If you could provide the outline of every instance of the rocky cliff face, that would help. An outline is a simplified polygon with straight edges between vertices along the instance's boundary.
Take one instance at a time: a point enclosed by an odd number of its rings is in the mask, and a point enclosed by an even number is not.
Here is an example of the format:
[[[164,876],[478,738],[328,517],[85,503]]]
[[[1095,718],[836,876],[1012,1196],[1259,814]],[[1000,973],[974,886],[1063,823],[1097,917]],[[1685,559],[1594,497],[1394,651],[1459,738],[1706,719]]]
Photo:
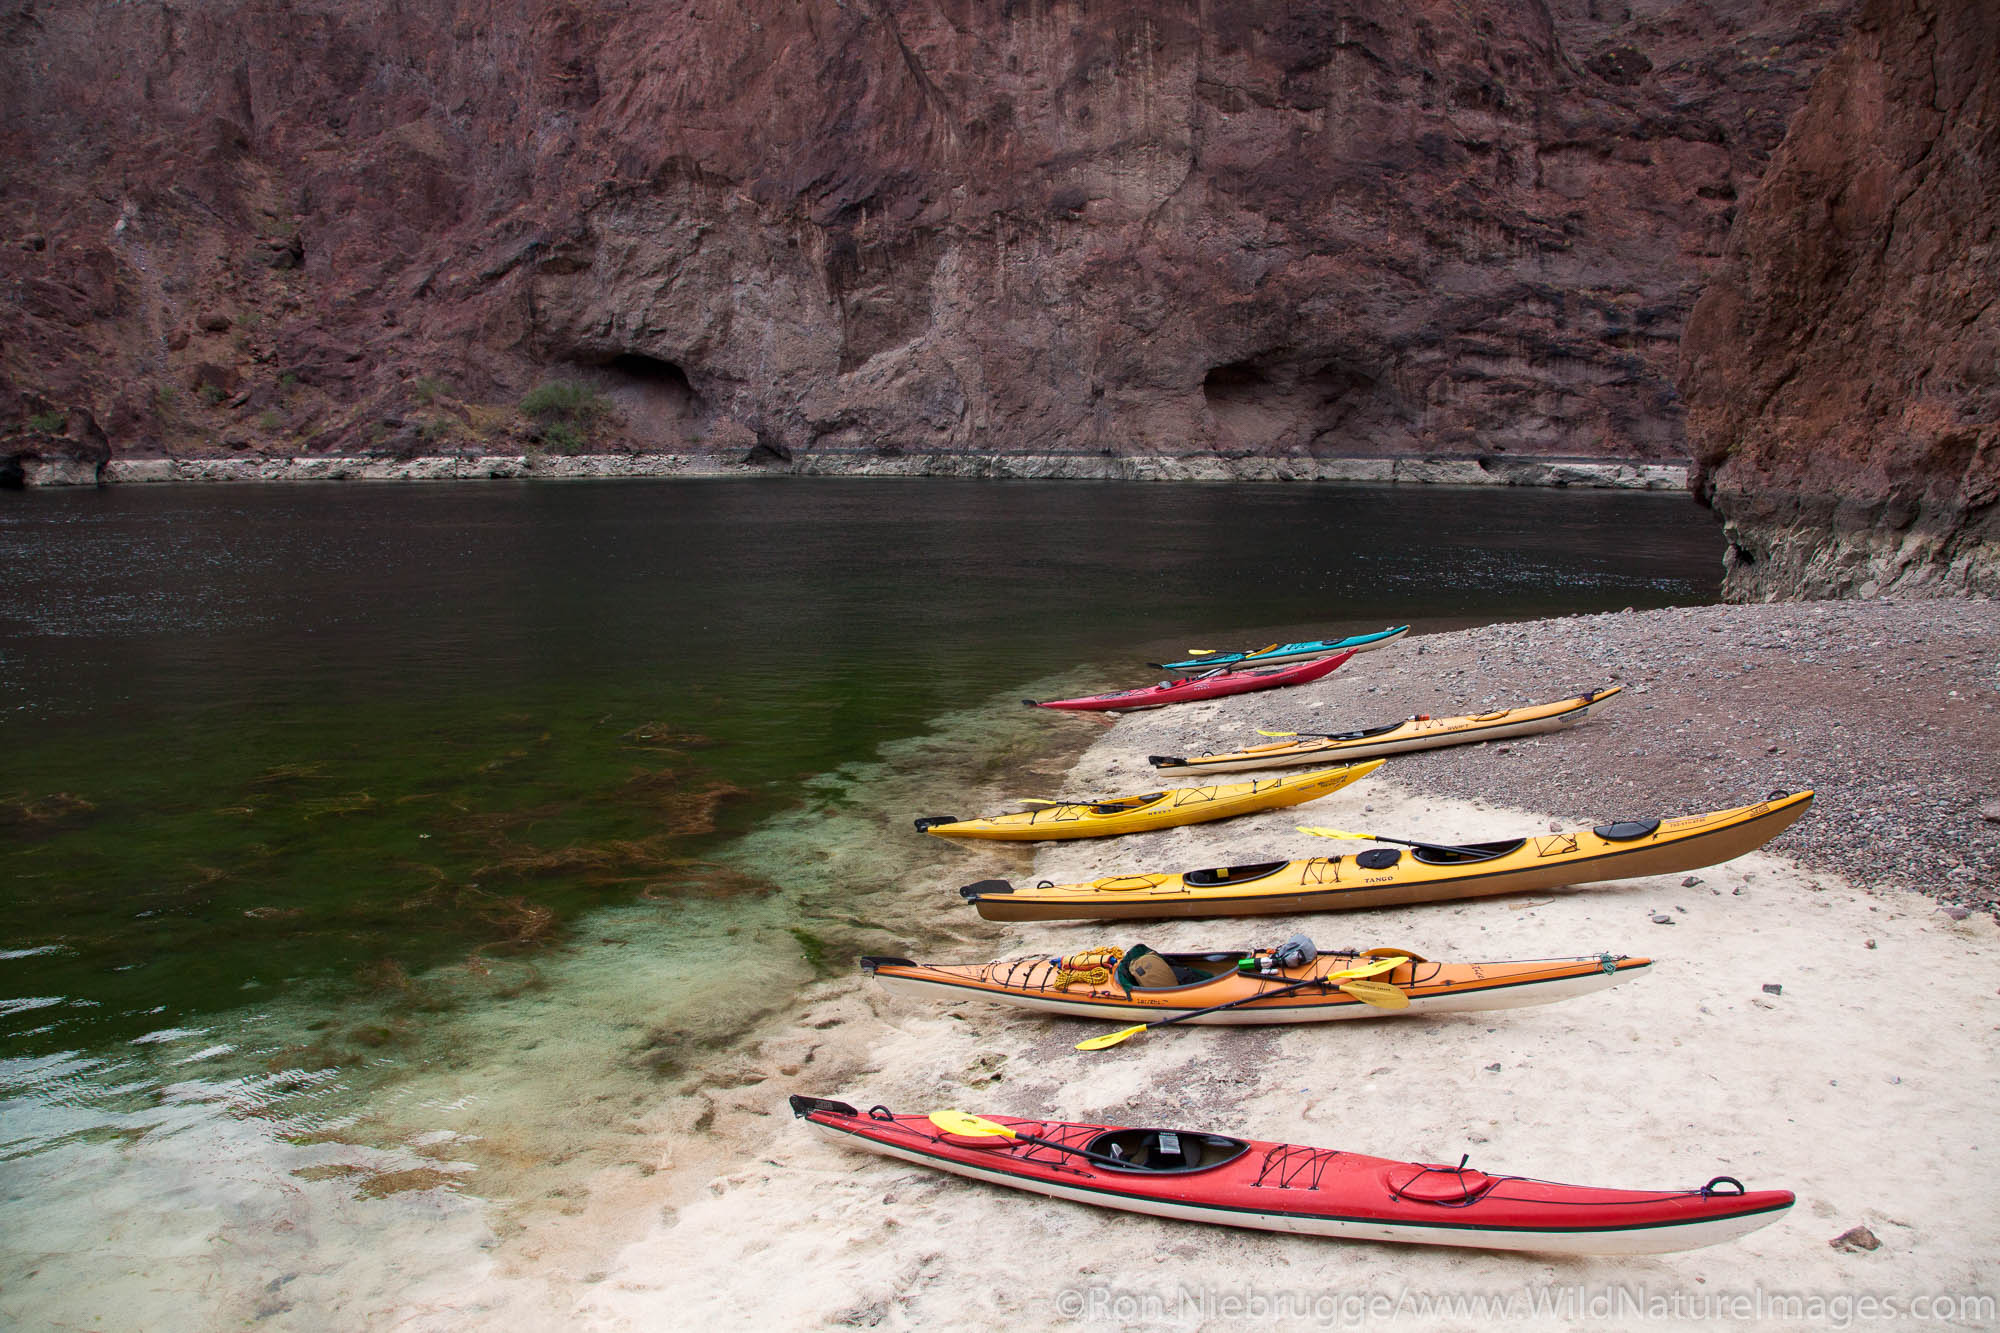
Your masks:
[[[592,383],[618,410],[589,424],[593,445],[869,457],[982,448],[1159,454],[1568,456],[1660,460],[1683,453],[1675,351],[1694,296],[1815,70],[1845,36],[1854,0],[1247,0],[1240,4],[1003,0],[635,0],[614,4],[358,0],[37,5],[16,0],[0,12],[0,229],[0,422],[13,422],[11,452],[435,453],[488,447],[531,430],[512,406],[538,378]]]
[[[1851,42],[1829,63],[1730,240],[1727,259],[1698,304],[1686,334],[1682,372],[1700,491],[1725,515],[1731,544],[1726,591],[1737,598],[2000,591],[2000,230],[2000,10],[1987,0],[1869,0]]]

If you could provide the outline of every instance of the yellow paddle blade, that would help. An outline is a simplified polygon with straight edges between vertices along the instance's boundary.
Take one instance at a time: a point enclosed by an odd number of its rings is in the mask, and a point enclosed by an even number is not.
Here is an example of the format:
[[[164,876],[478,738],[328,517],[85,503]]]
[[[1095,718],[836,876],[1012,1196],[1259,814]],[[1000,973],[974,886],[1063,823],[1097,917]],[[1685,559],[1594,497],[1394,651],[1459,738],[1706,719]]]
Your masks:
[[[971,1136],[997,1136],[1012,1139],[1017,1137],[1015,1132],[997,1123],[956,1110],[944,1110],[928,1114],[928,1119],[934,1126],[947,1133]]]
[[[1409,1007],[1410,1001],[1408,995],[1398,987],[1387,983],[1359,980],[1344,983],[1340,988],[1343,992],[1372,1006],[1388,1009],[1403,1009]]]
[[[1074,1048],[1080,1051],[1096,1051],[1114,1046],[1146,1030],[1149,1025],[1141,1024],[1110,1033],[1088,1038],[1076,1044]]]
[[[1186,651],[1191,655],[1212,655],[1218,652],[1219,650],[1196,648],[1190,648]]]
[[[1276,738],[1288,738],[1298,736],[1300,733],[1289,731],[1277,731],[1258,729],[1257,734],[1267,737]]]
[[[1330,973],[1321,979],[1322,983],[1371,977],[1394,969],[1411,960],[1406,956],[1386,956],[1372,959],[1368,963],[1360,964],[1354,967]]]
[[[1298,831],[1315,836],[1346,840],[1376,841],[1375,836],[1370,834],[1344,831],[1322,826],[1296,826]]]

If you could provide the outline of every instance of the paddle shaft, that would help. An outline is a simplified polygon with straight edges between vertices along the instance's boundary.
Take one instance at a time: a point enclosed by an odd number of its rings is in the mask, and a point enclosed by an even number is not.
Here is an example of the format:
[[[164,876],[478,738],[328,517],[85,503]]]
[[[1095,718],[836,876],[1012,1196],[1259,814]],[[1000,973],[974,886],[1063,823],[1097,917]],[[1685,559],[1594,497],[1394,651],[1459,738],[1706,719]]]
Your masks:
[[[1131,1162],[1091,1152],[1087,1150],[1044,1138],[1011,1130],[1011,1136],[1017,1141],[1048,1147],[1060,1151],[1074,1154],[1096,1163],[1122,1169],[1131,1169]]]
[[[1501,854],[1493,851],[1461,846],[1420,842],[1376,835],[1369,835],[1372,841],[1392,843],[1413,848],[1438,850],[1450,852],[1476,860],[1492,859]]]
[[[1357,834],[1352,835],[1352,840],[1359,840],[1392,843],[1415,848],[1449,852],[1475,860],[1493,859],[1503,853],[1479,848],[1408,840],[1372,834]],[[1299,825],[1299,831],[1327,837],[1346,837],[1337,831],[1317,832],[1312,828]]]
[[[1237,1007],[1260,1000],[1290,993],[1315,985],[1324,984],[1324,977],[1309,977],[1272,990],[1263,992],[1237,1000],[1216,1005],[1146,1024],[1147,1029],[1174,1024],[1199,1016]]]

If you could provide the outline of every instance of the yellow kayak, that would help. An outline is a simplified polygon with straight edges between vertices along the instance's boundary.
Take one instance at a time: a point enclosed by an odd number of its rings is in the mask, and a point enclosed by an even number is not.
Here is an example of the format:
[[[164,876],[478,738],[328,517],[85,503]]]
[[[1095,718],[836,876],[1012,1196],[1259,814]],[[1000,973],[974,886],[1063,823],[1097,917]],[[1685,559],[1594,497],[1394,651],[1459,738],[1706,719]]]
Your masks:
[[[1276,741],[1235,751],[1197,756],[1151,756],[1149,761],[1156,769],[1178,773],[1247,771],[1340,759],[1351,759],[1516,737],[1558,730],[1579,723],[1590,710],[1622,691],[1619,685],[1564,700],[1480,714],[1438,718],[1422,715],[1374,728],[1327,734],[1300,733],[1296,739]]]
[[[1113,876],[1086,883],[1016,887],[1003,880],[982,881],[959,890],[984,918],[995,920],[1109,919],[1243,915],[1394,906],[1684,872],[1725,861],[1758,848],[1792,824],[1812,802],[1812,791],[1772,797],[1754,805],[1664,820],[1622,821],[1566,832],[1457,847],[1376,848],[1356,854],[1191,871]]]
[[[1037,809],[963,821],[950,815],[916,819],[917,830],[941,836],[1030,841],[1112,836],[1210,821],[1303,803],[1341,789],[1374,771],[1383,761],[1378,759],[1303,773],[1214,786],[1188,788],[1076,803],[1036,802]]]

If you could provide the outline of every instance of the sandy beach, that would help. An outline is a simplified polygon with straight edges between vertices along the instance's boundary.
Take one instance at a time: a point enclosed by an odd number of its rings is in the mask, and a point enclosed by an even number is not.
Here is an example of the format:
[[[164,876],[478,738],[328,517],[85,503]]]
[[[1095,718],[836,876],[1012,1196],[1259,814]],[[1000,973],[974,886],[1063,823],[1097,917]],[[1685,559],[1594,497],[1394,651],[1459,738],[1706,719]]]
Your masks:
[[[1146,754],[1189,751],[1309,717],[1357,727],[1403,714],[1530,702],[1613,681],[1650,685],[1571,732],[1393,760],[1365,782],[1296,810],[1113,840],[947,851],[933,883],[912,884],[901,921],[930,961],[967,961],[1143,942],[1163,950],[1269,945],[1302,930],[1323,948],[1398,945],[1447,961],[1610,953],[1653,956],[1657,965],[1612,991],[1511,1012],[1284,1027],[1168,1028],[1094,1055],[1071,1049],[1102,1026],[1032,1018],[994,1005],[898,1003],[860,975],[826,981],[648,1127],[657,1171],[607,1182],[568,1216],[547,1216],[493,1251],[490,1269],[381,1313],[396,1328],[547,1325],[630,1330],[716,1321],[732,1326],[1223,1328],[1254,1321],[1279,1328],[1984,1327],[1997,1317],[1989,1258],[2000,1236],[1991,1109],[2000,1086],[1995,920],[1962,904],[1987,894],[2000,826],[1953,809],[1954,846],[1926,847],[1940,824],[1930,807],[1895,799],[1892,779],[1968,801],[1997,771],[1995,674],[2000,620],[1990,602],[1905,606],[1708,607],[1493,627],[1406,641],[1300,690],[1128,715],[1111,726],[1051,717],[1052,739],[1096,736],[1055,795],[1110,795],[1153,789]],[[1174,1125],[1481,1169],[1612,1187],[1690,1187],[1722,1173],[1800,1196],[1789,1215],[1744,1240],[1687,1253],[1641,1258],[1572,1258],[1318,1240],[1149,1219],[988,1187],[821,1143],[786,1111],[793,1091],[866,1105]],[[1769,849],[1695,874],[1390,911],[1166,922],[1003,925],[977,920],[955,887],[990,874],[1069,881],[1129,869],[1180,869],[1354,849],[1296,832],[1305,822],[1466,841],[1738,803],[1785,785],[1817,787],[1817,807]],[[1733,727],[1707,667],[1740,667],[1746,642],[1785,642],[1787,672],[1836,661],[1852,687],[1837,754],[1800,741],[1834,700],[1821,690],[1758,690],[1754,728]],[[1939,697],[1965,710],[1949,747],[1909,746],[1908,732]],[[1711,727],[1752,734],[1769,770],[1740,773],[1712,756]],[[1719,637],[1731,651],[1683,673],[1674,645]],[[1850,816],[1890,831],[1871,849],[1837,827]],[[1858,634],[1899,640],[1901,651],[1844,652]],[[1830,1244],[1856,1226],[1880,1242],[1872,1251]],[[1905,875],[1866,874],[1886,847]],[[1915,873],[1947,859],[1975,876]]]

